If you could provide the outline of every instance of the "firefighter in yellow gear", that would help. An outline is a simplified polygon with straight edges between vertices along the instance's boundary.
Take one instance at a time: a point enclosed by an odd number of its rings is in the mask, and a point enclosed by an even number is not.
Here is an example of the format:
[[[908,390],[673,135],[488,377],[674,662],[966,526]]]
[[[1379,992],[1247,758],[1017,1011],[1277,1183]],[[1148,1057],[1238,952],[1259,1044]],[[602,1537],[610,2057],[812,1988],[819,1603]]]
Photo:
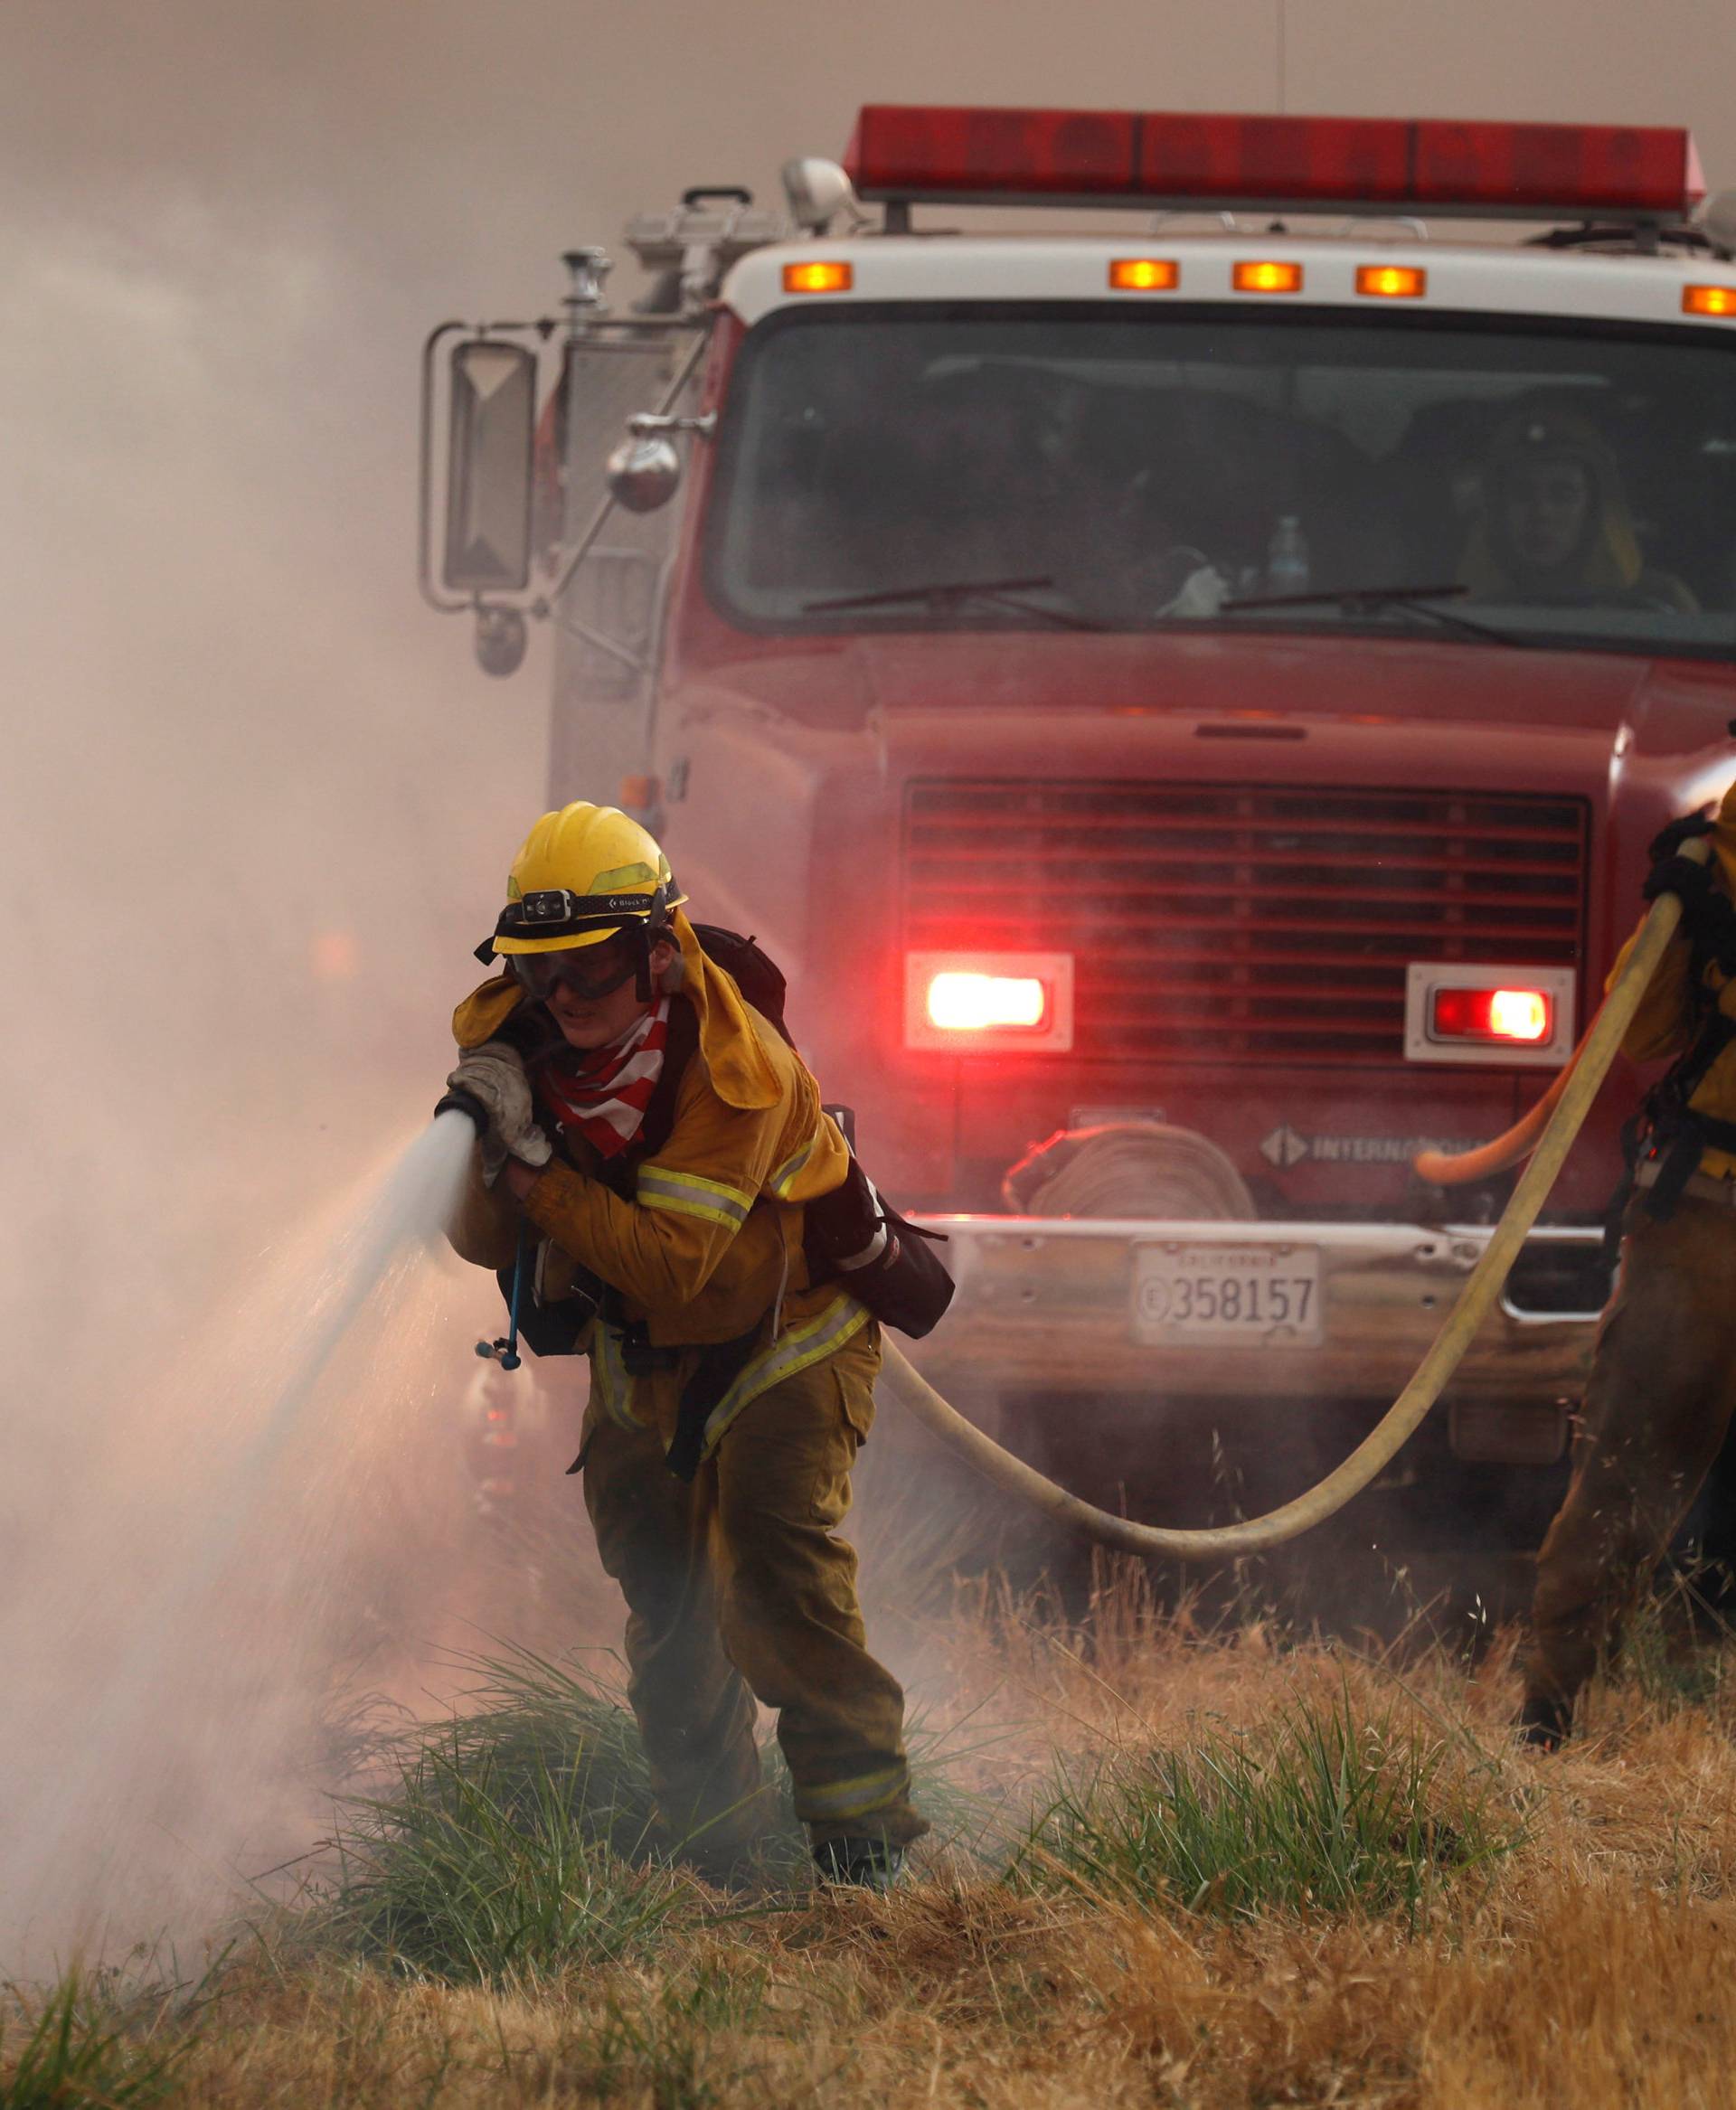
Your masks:
[[[1539,1553],[1521,1733],[1533,1747],[1553,1750],[1569,1731],[1578,1691],[1618,1642],[1624,1618],[1704,1484],[1736,1411],[1736,787],[1731,787],[1714,823],[1694,815],[1659,836],[1648,894],[1667,888],[1684,897],[1684,919],[1634,1018],[1623,1047],[1634,1061],[1674,1065],[1649,1096],[1628,1202],[1619,1276],[1600,1327],[1579,1429],[1570,1490]],[[1712,855],[1703,867],[1678,855],[1684,837],[1709,833]],[[1626,966],[1631,938],[1609,980]]]
[[[448,1082],[486,1116],[451,1239],[464,1258],[501,1270],[533,1254],[539,1319],[575,1313],[572,1345],[588,1352],[591,1380],[578,1464],[602,1561],[627,1597],[629,1691],[668,1832],[700,1866],[725,1874],[747,1859],[769,1818],[755,1736],[756,1700],[770,1708],[823,1878],[881,1888],[896,1877],[905,1845],[929,1829],[911,1804],[901,1687],[866,1649],[853,1550],[834,1535],[849,1507],[851,1465],[872,1425],[880,1340],[873,1316],[808,1257],[805,1206],[839,1188],[850,1169],[849,1149],[795,1049],[700,943],[660,846],[620,811],[579,803],[539,819],[514,862],[491,952],[505,968],[460,1003],[453,1022],[461,1058]]]

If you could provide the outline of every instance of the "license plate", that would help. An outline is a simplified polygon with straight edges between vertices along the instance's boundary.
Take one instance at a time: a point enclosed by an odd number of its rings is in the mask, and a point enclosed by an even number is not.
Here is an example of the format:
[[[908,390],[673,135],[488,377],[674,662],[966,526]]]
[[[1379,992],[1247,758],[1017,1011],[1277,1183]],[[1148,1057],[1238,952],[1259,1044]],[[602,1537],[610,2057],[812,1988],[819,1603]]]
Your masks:
[[[1321,1249],[1311,1246],[1147,1246],[1137,1247],[1132,1312],[1133,1338],[1151,1345],[1205,1343],[1286,1346],[1318,1344],[1323,1340]]]

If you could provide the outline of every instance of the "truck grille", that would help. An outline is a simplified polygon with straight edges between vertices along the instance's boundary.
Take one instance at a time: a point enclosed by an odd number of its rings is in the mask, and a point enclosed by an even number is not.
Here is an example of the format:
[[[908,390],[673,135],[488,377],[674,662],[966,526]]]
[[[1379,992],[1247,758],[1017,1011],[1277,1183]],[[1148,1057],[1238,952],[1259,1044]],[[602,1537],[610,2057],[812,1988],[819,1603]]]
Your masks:
[[[1521,966],[1580,966],[1583,937],[1589,809],[1582,799],[1473,793],[1071,783],[927,781],[907,787],[904,854],[904,941],[908,949],[1067,950],[1076,956],[1076,1050],[1085,1059],[1393,1063],[1401,1058],[1407,963],[1477,960]]]

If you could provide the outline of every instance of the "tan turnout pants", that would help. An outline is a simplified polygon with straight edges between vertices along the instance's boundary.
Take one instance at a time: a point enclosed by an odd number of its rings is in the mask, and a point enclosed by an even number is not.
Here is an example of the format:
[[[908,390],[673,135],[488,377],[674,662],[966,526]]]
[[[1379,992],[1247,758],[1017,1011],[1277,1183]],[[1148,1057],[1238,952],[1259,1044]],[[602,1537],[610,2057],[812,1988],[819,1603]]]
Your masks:
[[[910,1801],[901,1686],[868,1653],[856,1591],[856,1555],[833,1534],[850,1507],[850,1468],[872,1423],[879,1340],[871,1323],[825,1361],[773,1387],[741,1410],[690,1484],[671,1474],[656,1432],[624,1428],[593,1406],[586,1418],[584,1489],[603,1564],[627,1597],[629,1690],[665,1826],[705,1864],[727,1867],[747,1851],[769,1821],[755,1737],[755,1699],[778,1710],[777,1734],[795,1784],[797,1811],[816,1841],[866,1836],[902,1844],[929,1829]]]
[[[1642,1195],[1629,1210],[1619,1277],[1601,1324],[1575,1446],[1571,1488],[1538,1556],[1527,1696],[1571,1707],[1580,1689],[1618,1641],[1622,1622],[1695,1498],[1723,1442],[1736,1403],[1736,1209],[1685,1197],[1665,1222],[1651,1217]]]

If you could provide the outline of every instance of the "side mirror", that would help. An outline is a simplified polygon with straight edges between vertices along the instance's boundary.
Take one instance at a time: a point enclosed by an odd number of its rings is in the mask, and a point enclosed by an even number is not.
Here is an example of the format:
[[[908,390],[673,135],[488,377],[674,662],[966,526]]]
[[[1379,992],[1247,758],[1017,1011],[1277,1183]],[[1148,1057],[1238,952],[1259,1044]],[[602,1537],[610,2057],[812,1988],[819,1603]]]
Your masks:
[[[692,418],[641,413],[628,419],[628,437],[610,454],[606,467],[607,483],[615,501],[629,513],[645,513],[660,508],[675,495],[682,477],[682,462],[672,436],[684,432],[710,438],[715,428],[715,413]]]
[[[491,675],[501,679],[514,674],[524,659],[528,642],[528,630],[524,617],[516,608],[484,607],[476,611],[475,653],[481,669]]]
[[[537,361],[530,348],[501,340],[477,337],[457,344],[450,360],[449,429],[442,582],[448,590],[463,594],[522,590],[529,580],[532,550],[531,524]]]

